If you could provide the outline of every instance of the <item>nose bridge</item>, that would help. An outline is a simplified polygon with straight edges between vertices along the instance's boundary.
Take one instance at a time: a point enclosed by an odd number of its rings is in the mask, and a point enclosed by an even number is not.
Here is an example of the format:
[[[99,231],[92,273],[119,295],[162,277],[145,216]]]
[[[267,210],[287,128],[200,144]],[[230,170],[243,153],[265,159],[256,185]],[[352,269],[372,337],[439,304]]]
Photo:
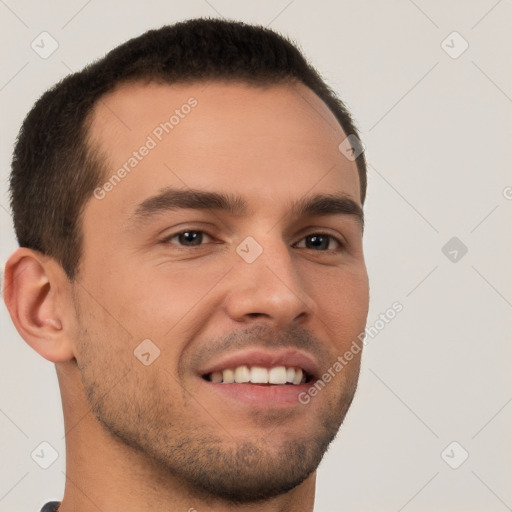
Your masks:
[[[299,317],[308,315],[313,310],[313,301],[309,296],[287,245],[276,233],[259,236],[260,243],[253,237],[248,237],[236,248],[237,255],[234,271],[232,277],[235,281],[227,305],[228,313],[233,319],[240,320],[262,315],[279,323],[291,322]]]

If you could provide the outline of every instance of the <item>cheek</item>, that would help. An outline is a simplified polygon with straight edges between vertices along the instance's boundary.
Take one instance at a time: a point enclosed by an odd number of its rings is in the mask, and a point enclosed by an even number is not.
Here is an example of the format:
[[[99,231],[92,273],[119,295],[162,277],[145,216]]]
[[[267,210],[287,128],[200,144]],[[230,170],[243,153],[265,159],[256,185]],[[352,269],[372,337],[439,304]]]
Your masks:
[[[367,273],[363,265],[356,268],[340,268],[334,269],[312,283],[315,301],[318,306],[318,315],[329,330],[327,334],[331,338],[336,339],[337,348],[343,348],[346,344],[350,344],[365,328],[369,304],[369,290]]]
[[[147,267],[124,268],[123,275],[118,278],[114,276],[108,277],[108,281],[102,285],[108,295],[105,299],[113,316],[137,339],[148,338],[158,340],[173,338],[192,322],[199,324],[204,305],[212,295],[211,291],[224,276],[228,267],[220,263],[196,265],[189,261],[185,266],[170,262]]]

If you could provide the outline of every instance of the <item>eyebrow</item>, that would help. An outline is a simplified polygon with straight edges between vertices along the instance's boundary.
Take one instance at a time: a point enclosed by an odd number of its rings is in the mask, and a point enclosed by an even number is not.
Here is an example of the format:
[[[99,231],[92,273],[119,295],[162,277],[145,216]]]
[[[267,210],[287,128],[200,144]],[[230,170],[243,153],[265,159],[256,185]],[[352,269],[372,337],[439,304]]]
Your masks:
[[[134,221],[143,221],[159,214],[180,209],[189,209],[223,211],[233,216],[246,217],[252,213],[249,208],[247,202],[240,196],[231,193],[205,191],[196,189],[181,189],[167,188],[156,195],[148,198],[138,205],[133,215]],[[319,194],[312,196],[304,197],[290,203],[289,214],[296,217],[313,216],[346,215],[355,217],[363,229],[364,223],[364,214],[361,206],[348,196],[344,194]]]
[[[364,226],[364,215],[362,207],[346,194],[318,194],[311,197],[305,197],[291,204],[290,212],[296,217],[313,216],[343,215],[352,216],[358,221],[362,229]]]
[[[194,189],[190,189],[184,190],[180,189],[166,188],[158,194],[144,200],[136,209],[134,213],[134,217],[141,220],[168,211],[180,209],[217,210],[226,212],[234,216],[245,216],[249,214],[247,203],[241,197],[226,193],[211,192]]]

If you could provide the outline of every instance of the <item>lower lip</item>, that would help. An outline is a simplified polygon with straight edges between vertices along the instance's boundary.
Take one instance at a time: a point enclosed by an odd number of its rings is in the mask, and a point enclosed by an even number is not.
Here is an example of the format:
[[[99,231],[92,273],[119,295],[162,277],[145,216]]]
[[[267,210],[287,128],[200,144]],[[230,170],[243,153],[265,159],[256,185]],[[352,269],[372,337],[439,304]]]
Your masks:
[[[289,385],[261,385],[246,383],[213,383],[202,379],[203,383],[208,386],[211,393],[217,393],[225,399],[231,399],[235,401],[244,403],[253,407],[278,408],[288,407],[300,405],[299,395],[308,391],[310,384]]]

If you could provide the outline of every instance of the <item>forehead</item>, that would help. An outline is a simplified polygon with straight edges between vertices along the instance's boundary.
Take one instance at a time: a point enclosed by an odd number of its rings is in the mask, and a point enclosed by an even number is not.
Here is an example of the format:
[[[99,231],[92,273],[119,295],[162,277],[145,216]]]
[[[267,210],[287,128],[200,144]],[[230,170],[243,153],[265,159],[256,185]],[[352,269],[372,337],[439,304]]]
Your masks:
[[[166,187],[191,188],[206,190],[229,190],[265,206],[273,206],[281,200],[285,201],[295,194],[302,195],[313,189],[317,192],[343,192],[359,203],[359,182],[355,162],[348,160],[337,148],[346,135],[329,109],[311,90],[302,85],[253,86],[243,83],[226,83],[208,82],[188,84],[127,83],[101,98],[94,110],[90,131],[91,141],[105,158],[106,172],[102,183],[107,191],[104,199],[88,206],[115,209],[115,214],[129,215],[141,200]]]

